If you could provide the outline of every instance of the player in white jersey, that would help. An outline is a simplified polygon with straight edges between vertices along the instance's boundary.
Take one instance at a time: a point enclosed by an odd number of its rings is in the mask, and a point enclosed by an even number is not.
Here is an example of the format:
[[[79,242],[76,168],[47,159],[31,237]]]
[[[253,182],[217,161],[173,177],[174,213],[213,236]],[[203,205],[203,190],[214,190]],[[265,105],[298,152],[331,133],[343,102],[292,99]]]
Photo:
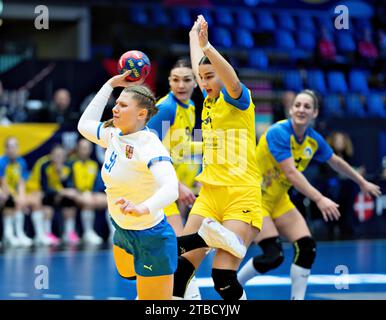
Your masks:
[[[147,87],[140,85],[141,81],[129,82],[124,79],[131,72],[129,71],[121,75],[116,76],[107,81],[87,107],[78,123],[78,130],[85,138],[107,149],[105,155],[105,159],[102,169],[102,177],[105,184],[109,210],[115,229],[113,250],[118,272],[125,277],[131,277],[136,276],[138,299],[172,299],[173,277],[177,264],[177,245],[175,233],[167,222],[162,208],[174,202],[178,196],[178,181],[169,154],[156,135],[145,126],[147,122],[157,111],[153,94]],[[113,112],[113,119],[104,123],[100,122],[105,107],[114,87],[125,87],[116,102]]]

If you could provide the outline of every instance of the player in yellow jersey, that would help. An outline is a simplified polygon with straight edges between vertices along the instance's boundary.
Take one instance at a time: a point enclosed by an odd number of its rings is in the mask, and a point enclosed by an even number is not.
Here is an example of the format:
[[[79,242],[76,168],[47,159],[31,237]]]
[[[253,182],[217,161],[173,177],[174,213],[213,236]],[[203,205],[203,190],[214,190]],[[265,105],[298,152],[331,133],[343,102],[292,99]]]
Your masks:
[[[263,178],[262,185],[262,205],[264,217],[264,226],[262,231],[256,239],[262,249],[263,254],[250,259],[238,273],[239,282],[244,285],[249,279],[258,274],[262,274],[279,266],[283,260],[283,250],[280,242],[279,235],[284,237],[294,245],[295,254],[290,273],[292,282],[291,299],[296,300],[304,299],[309,274],[316,255],[316,244],[303,217],[291,201],[287,192],[291,186],[316,203],[325,221],[339,219],[340,214],[338,209],[339,205],[323,195],[311,185],[302,173],[312,159],[322,162],[327,162],[335,171],[347,176],[359,185],[363,192],[378,197],[381,193],[379,187],[367,181],[345,161],[334,153],[323,137],[311,127],[311,123],[317,118],[319,109],[318,100],[314,92],[310,90],[304,90],[297,95],[290,109],[290,119],[277,122],[267,129],[259,141],[257,148],[257,162]]]
[[[4,199],[3,218],[3,236],[4,244],[12,247],[19,246],[32,246],[32,240],[25,235],[24,227],[26,203],[25,190],[25,182],[28,177],[28,172],[26,163],[24,159],[18,155],[19,151],[19,147],[18,140],[14,137],[8,137],[5,141],[5,148],[6,152],[4,156],[0,157],[0,188],[2,191]]]
[[[236,240],[240,245],[240,250],[231,253],[222,249],[218,249],[214,258],[212,268],[212,276],[216,290],[224,300],[234,300],[243,299],[246,295],[238,281],[236,272],[242,259],[246,252],[246,248],[256,236],[262,225],[262,217],[260,205],[261,197],[260,185],[256,183],[260,178],[258,173],[255,150],[255,120],[254,107],[250,92],[240,81],[234,69],[208,41],[208,25],[203,16],[199,16],[190,32],[190,50],[193,69],[200,87],[205,97],[202,115],[203,159],[203,170],[197,178],[203,185],[193,206],[184,229],[184,235],[193,237],[197,232],[201,238],[192,238],[192,242],[200,242],[203,238],[208,246],[219,247],[218,242],[230,240],[230,237],[209,237],[214,220],[221,223],[224,232],[237,234]],[[174,297],[183,298],[186,287],[205,255],[205,249],[201,248],[186,253],[179,257],[178,266],[175,276]]]
[[[189,167],[190,159],[186,159],[183,154],[185,145],[192,143],[192,134],[195,124],[195,107],[191,97],[197,84],[189,61],[185,59],[179,59],[171,69],[169,77],[170,92],[156,103],[159,111],[156,115],[152,117],[148,124],[149,128],[156,131],[159,137],[171,155],[176,172],[179,180],[179,199],[183,204],[190,205],[194,203],[195,197],[194,193],[187,187],[187,180],[184,176]],[[173,228],[177,236],[182,235],[183,225],[179,210],[176,201],[164,209],[165,214],[169,223]],[[193,167],[197,173],[198,169]]]
[[[83,138],[78,141],[76,159],[71,163],[72,171],[73,186],[78,192],[75,199],[76,203],[80,209],[80,215],[82,223],[83,231],[82,239],[85,244],[94,245],[98,245],[102,244],[103,240],[94,230],[95,210],[107,208],[107,200],[104,192],[104,186],[100,174],[100,169],[98,163],[90,158],[92,151],[92,143]]]

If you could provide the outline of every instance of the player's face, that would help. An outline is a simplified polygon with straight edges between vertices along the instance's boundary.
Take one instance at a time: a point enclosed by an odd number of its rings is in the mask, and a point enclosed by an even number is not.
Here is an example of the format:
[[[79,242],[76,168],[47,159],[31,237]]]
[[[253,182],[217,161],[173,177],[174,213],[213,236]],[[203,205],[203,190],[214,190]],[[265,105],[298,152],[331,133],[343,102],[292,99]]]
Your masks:
[[[51,153],[51,158],[55,165],[59,166],[63,165],[66,160],[66,154],[64,149],[62,148],[55,148]]]
[[[207,93],[210,98],[217,98],[220,94],[220,92],[223,86],[223,84],[221,80],[218,76],[215,70],[211,64],[202,64],[204,65],[199,65],[199,74],[201,81],[201,82],[203,89],[205,89]]]
[[[171,90],[177,99],[182,100],[180,101],[185,101],[190,99],[194,89],[196,86],[196,81],[195,81],[192,69],[187,67],[179,67],[171,70],[169,78],[169,83]]]
[[[295,125],[306,126],[310,125],[312,121],[316,118],[318,114],[318,110],[315,108],[313,99],[310,95],[306,94],[298,94],[295,99],[290,109],[290,114],[293,121]]]
[[[116,101],[116,105],[113,109],[113,122],[114,126],[120,129],[123,134],[133,133],[140,127],[143,121],[144,124],[147,114],[147,110],[139,107],[137,100],[133,99],[131,93],[123,92]]]
[[[83,139],[79,141],[78,146],[78,155],[81,160],[84,160],[89,158],[91,154],[92,150],[92,146],[90,142],[87,140]]]
[[[13,160],[17,158],[19,149],[18,141],[15,139],[14,138],[10,138],[7,142],[6,149],[6,153],[9,158]]]

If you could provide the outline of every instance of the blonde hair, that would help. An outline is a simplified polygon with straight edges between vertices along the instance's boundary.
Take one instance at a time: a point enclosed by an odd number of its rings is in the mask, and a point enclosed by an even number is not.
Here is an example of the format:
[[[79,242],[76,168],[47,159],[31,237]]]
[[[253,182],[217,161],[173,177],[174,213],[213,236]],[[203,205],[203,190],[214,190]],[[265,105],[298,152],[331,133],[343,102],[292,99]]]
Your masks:
[[[157,114],[158,110],[156,103],[156,99],[152,91],[147,87],[143,85],[135,85],[137,86],[132,86],[124,88],[123,92],[130,93],[132,98],[138,102],[138,106],[147,110],[147,116],[145,122],[146,124],[150,119],[151,117]],[[114,127],[113,123],[113,119],[110,119],[104,122],[103,127]]]

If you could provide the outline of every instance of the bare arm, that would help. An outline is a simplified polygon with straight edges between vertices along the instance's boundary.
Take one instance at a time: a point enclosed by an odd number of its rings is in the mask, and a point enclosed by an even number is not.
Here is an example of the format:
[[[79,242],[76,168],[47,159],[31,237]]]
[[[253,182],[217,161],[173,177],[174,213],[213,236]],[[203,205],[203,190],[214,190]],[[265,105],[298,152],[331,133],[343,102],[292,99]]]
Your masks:
[[[203,16],[200,15],[196,22],[199,22],[200,26],[198,37],[199,45],[202,49],[223,82],[228,93],[233,99],[238,99],[242,92],[242,87],[239,79],[234,69],[222,56],[213,46],[209,44],[208,39],[208,24],[205,20]]]
[[[331,168],[337,172],[342,174],[348,177],[360,186],[361,190],[366,194],[370,194],[377,197],[381,195],[380,187],[374,184],[369,182],[365,179],[349,165],[346,161],[334,154],[328,162]]]
[[[202,49],[200,48],[198,34],[200,26],[198,21],[195,21],[195,22],[192,28],[189,33],[190,49],[190,55],[192,67],[193,72],[197,82],[202,92],[203,89],[201,84],[201,80],[199,76],[198,70],[198,66],[200,61],[204,55]]]
[[[315,202],[322,213],[323,217],[325,221],[336,219],[339,219],[340,215],[338,208],[340,206],[328,198],[322,195],[316,188],[312,186],[303,174],[296,169],[294,161],[292,157],[279,163],[280,168],[284,173],[286,177],[297,190],[301,193]]]

